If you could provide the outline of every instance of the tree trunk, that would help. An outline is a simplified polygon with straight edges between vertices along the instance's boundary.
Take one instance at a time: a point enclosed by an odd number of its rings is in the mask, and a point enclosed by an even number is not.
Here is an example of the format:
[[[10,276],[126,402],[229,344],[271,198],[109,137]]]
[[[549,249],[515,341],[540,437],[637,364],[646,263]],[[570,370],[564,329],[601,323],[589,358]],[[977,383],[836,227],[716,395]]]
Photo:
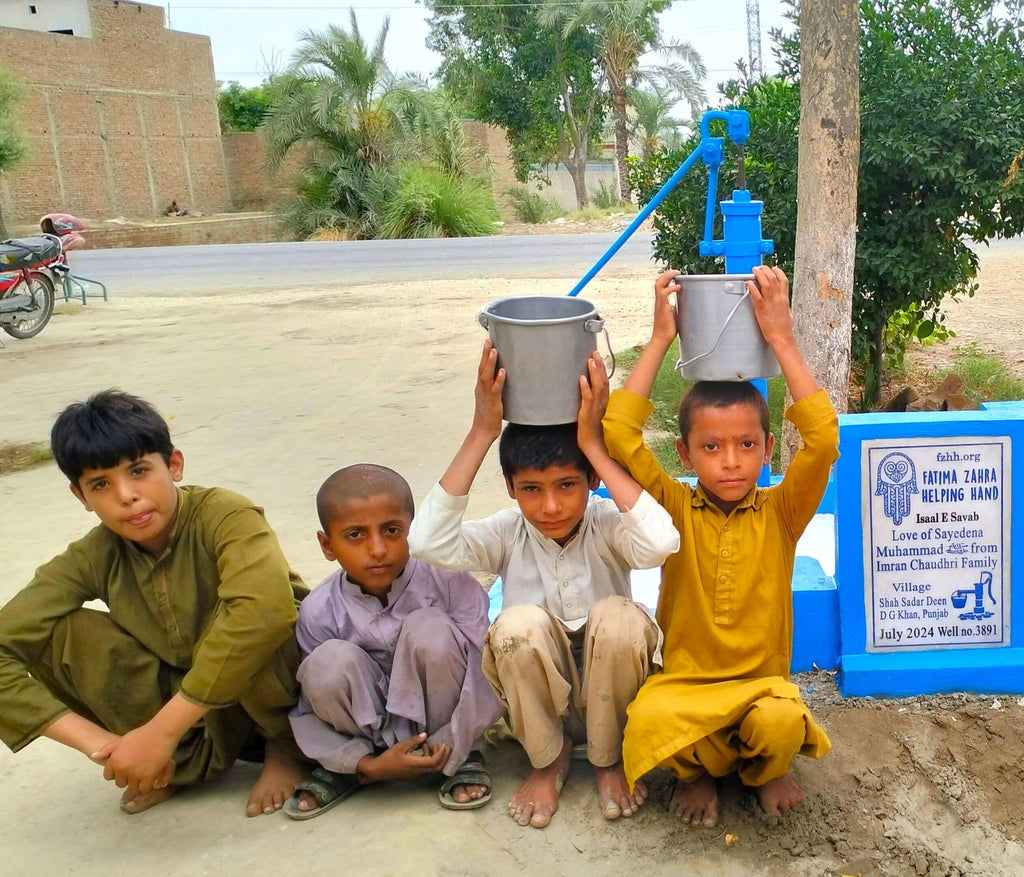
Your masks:
[[[612,92],[612,105],[615,124],[615,138],[616,158],[620,187],[620,198],[623,204],[630,203],[632,194],[629,182],[627,161],[629,146],[629,140],[627,114],[627,96],[624,90],[617,90]]]
[[[588,206],[589,201],[586,183],[586,158],[579,162],[575,156],[565,159],[564,163],[569,173],[573,183],[577,204],[577,209],[581,210]]]
[[[792,306],[796,338],[813,374],[842,414],[848,408],[857,211],[857,186],[860,145],[859,102],[859,5],[857,0],[803,0],[800,10],[801,66],[801,109],[798,162],[798,209]],[[787,422],[784,433],[783,462],[787,466],[800,442],[794,428]]]

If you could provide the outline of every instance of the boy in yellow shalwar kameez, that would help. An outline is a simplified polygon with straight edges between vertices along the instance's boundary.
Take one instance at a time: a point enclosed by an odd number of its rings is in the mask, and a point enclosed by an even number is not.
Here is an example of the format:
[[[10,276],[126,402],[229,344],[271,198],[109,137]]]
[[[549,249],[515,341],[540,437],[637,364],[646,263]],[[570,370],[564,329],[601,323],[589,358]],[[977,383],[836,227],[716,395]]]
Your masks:
[[[769,488],[756,487],[759,471],[770,461],[773,443],[765,400],[749,382],[706,382],[695,384],[680,403],[678,451],[684,466],[697,472],[696,488],[668,476],[643,441],[642,427],[654,408],[648,400],[655,375],[677,332],[670,296],[680,289],[671,270],[656,280],[653,336],[623,390],[613,392],[603,423],[608,450],[671,515],[681,537],[681,549],[665,563],[657,619],[665,634],[664,672],[649,678],[628,710],[623,749],[624,770],[630,785],[655,766],[670,769],[678,779],[670,809],[685,822],[714,827],[718,818],[717,778],[735,771],[745,785],[755,787],[765,812],[775,816],[803,802],[804,792],[788,772],[794,754],[821,758],[831,745],[800,699],[797,687],[788,681],[793,629],[791,583],[797,539],[816,512],[838,452],[838,421],[829,397],[818,386],[796,344],[788,301],[788,281],[780,269],[754,268],[757,283],[748,283],[759,327],[777,357],[794,402],[785,413],[804,439],[780,484]]]

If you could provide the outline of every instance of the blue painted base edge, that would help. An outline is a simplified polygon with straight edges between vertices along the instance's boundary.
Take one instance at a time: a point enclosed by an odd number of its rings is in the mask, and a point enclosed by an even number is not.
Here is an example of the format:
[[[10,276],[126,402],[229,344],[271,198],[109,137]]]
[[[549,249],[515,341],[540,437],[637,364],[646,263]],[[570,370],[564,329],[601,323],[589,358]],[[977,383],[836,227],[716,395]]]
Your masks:
[[[938,694],[960,692],[983,694],[1024,694],[1024,648],[980,648],[955,651],[906,653],[902,654],[842,654],[839,681],[840,692],[845,696],[906,697],[922,694]]]
[[[815,669],[832,670],[838,668],[840,649],[839,626],[839,604],[838,593],[834,579],[826,575],[817,559],[799,555],[795,560],[792,590],[794,626],[791,672],[803,672]]]

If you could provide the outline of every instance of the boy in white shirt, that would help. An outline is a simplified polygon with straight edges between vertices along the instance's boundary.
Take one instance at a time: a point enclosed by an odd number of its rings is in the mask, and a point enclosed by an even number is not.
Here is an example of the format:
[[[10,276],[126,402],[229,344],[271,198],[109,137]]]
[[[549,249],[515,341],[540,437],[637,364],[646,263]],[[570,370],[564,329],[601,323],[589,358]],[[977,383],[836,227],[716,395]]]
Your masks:
[[[483,655],[484,674],[507,708],[512,731],[529,756],[533,770],[509,801],[509,814],[521,824],[545,828],[558,806],[559,792],[568,773],[574,740],[586,743],[588,759],[594,767],[602,811],[607,819],[633,815],[647,794],[640,782],[629,792],[620,758],[626,709],[653,668],[660,666],[662,635],[648,609],[631,600],[630,569],[658,567],[679,548],[679,538],[668,514],[606,453],[601,422],[608,398],[608,381],[602,361],[596,352],[588,363],[589,379],[580,377],[581,405],[578,423],[558,426],[509,425],[502,433],[501,393],[506,371],[497,368],[497,352],[488,339],[485,344],[476,382],[474,424],[447,470],[421,506],[408,535],[412,554],[444,568],[493,572],[503,579],[503,610],[488,632]],[[479,521],[463,522],[470,487],[491,445],[500,436],[499,455],[509,494],[518,504]],[[612,499],[589,495],[603,479]]]

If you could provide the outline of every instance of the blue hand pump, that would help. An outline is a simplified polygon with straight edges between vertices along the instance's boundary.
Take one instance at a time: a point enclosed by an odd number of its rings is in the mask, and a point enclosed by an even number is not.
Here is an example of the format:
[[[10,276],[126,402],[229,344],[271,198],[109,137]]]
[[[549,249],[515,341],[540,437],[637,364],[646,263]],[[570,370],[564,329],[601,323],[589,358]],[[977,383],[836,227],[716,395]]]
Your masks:
[[[731,110],[711,110],[704,113],[700,122],[700,139],[695,149],[638,214],[632,222],[572,289],[568,296],[576,296],[616,253],[699,160],[703,160],[709,170],[704,232],[704,238],[698,243],[701,256],[724,257],[726,274],[749,274],[754,266],[762,264],[762,256],[774,252],[774,241],[761,238],[762,201],[754,201],[745,186],[744,148],[750,133],[749,114],[744,110]],[[731,201],[722,201],[720,205],[723,217],[723,237],[720,241],[712,238],[718,186],[718,171],[724,160],[724,138],[710,136],[710,124],[714,121],[724,121],[728,138],[736,144],[738,157],[738,188],[733,191]],[[758,483],[765,486],[770,483],[770,468],[765,466]],[[767,381],[759,380],[753,382],[767,399]]]

